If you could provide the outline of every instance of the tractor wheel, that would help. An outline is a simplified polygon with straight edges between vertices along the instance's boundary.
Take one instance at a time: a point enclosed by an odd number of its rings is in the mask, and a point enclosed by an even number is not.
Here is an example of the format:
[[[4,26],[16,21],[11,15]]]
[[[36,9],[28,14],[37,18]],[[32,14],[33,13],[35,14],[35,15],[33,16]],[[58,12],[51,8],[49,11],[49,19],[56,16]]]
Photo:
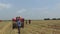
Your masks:
[[[14,22],[13,25],[13,29],[16,28],[16,24]]]
[[[24,28],[24,23],[23,24],[22,22],[21,27]]]

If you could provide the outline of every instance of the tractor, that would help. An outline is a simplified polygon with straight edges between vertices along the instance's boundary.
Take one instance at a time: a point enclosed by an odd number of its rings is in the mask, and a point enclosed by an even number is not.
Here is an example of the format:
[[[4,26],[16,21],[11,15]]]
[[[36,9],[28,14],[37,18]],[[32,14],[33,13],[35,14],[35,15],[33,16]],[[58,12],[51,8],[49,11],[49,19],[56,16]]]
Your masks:
[[[12,26],[13,30],[15,28],[17,28],[17,20],[15,20],[19,18],[21,22],[21,28],[24,28],[24,18],[18,17],[14,18],[12,18]]]

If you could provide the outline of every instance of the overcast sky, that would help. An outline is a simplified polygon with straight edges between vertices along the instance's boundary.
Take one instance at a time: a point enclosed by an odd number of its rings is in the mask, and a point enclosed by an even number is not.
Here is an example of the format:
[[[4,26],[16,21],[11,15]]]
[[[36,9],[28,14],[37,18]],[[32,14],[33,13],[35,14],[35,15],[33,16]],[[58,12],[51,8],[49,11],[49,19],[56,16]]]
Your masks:
[[[60,18],[60,0],[0,0],[0,19],[12,19],[12,18],[17,16],[21,16],[27,19],[35,19],[48,18]]]

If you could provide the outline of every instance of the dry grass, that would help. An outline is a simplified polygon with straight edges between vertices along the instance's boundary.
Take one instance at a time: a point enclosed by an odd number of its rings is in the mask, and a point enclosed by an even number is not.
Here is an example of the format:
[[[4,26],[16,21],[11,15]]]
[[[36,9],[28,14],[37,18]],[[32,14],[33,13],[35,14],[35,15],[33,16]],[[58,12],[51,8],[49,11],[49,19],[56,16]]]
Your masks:
[[[7,34],[11,33],[11,22],[9,23],[10,22],[3,22],[7,24],[4,24],[4,27],[0,30],[0,34]],[[2,24],[3,24],[3,23],[2,22]]]
[[[23,30],[21,27],[21,34],[60,34],[60,30],[52,28],[50,25],[57,25],[60,24],[60,20],[49,20],[43,21],[45,20],[41,20],[39,21],[32,21],[32,23],[30,24],[25,24],[25,28]],[[18,34],[17,31],[18,33],[17,29],[12,30],[11,27],[13,26],[9,26],[6,30],[6,33],[3,34]],[[50,26],[50,29],[49,27]],[[9,30],[9,31],[8,32],[8,30]]]
[[[10,22],[0,22],[0,30],[4,28],[3,27],[9,23]]]

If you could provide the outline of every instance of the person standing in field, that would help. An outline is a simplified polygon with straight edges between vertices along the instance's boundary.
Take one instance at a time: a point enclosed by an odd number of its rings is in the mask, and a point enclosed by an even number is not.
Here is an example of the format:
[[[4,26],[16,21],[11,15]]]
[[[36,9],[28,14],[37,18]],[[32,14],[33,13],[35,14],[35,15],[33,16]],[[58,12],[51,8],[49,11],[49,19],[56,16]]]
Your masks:
[[[26,19],[26,23],[27,25],[27,21]]]
[[[19,17],[21,22],[21,27],[24,28],[24,18],[22,18],[21,16]]]
[[[24,28],[24,18],[22,18],[22,28]]]
[[[24,27],[24,18],[21,18],[20,16],[21,26],[23,29]]]
[[[29,20],[29,24],[31,24],[31,20]]]
[[[20,34],[21,22],[19,17],[18,16],[17,20],[18,32],[18,34]]]

